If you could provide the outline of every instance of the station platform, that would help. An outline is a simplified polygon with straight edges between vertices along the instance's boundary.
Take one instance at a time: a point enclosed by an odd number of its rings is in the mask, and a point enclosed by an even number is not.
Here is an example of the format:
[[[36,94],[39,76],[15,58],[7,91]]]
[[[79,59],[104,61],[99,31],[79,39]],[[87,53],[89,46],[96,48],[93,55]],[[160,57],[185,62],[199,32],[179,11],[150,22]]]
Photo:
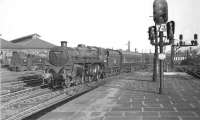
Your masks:
[[[120,75],[112,78],[105,84],[69,102],[38,118],[38,120],[200,120],[200,80],[193,77],[185,73],[165,73],[164,80],[164,88],[162,94],[158,94],[159,82],[152,82],[152,73],[146,72],[134,72]]]

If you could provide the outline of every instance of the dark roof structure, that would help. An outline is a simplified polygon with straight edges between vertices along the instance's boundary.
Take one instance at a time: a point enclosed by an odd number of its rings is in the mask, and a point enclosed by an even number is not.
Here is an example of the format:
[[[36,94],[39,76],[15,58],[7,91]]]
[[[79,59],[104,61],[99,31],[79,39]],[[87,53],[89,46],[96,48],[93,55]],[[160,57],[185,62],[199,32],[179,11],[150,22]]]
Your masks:
[[[19,49],[23,47],[19,45],[17,45],[15,44],[5,40],[1,38],[0,39],[0,49]]]
[[[56,45],[54,45],[39,38],[41,36],[36,33],[34,34],[28,35],[23,37],[12,40],[11,42],[17,45],[19,45],[23,47],[25,49],[49,49],[55,46]]]

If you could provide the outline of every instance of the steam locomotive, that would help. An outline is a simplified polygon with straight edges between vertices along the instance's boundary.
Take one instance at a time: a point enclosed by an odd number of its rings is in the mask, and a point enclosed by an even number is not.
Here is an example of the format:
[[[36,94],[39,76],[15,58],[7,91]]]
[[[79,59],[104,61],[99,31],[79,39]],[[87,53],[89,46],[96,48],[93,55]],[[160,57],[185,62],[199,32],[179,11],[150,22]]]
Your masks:
[[[86,46],[81,44],[74,48],[68,47],[67,46],[67,42],[65,41],[61,41],[61,46],[54,47],[50,49],[49,56],[49,61],[45,64],[46,67],[44,71],[43,78],[43,86],[47,86],[54,89],[57,88],[66,88],[89,82],[96,81],[97,81],[102,78],[104,78],[111,75],[115,75],[120,73],[122,62],[122,54],[120,51],[116,50],[100,48],[101,47]]]

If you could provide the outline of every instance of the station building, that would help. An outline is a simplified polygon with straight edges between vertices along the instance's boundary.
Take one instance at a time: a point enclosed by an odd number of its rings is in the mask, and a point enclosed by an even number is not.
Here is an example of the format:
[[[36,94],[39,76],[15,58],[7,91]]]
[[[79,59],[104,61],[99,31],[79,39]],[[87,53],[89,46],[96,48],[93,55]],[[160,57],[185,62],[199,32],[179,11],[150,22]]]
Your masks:
[[[39,56],[44,58],[48,58],[48,55],[50,48],[54,47],[55,45],[52,44],[41,39],[40,40],[40,35],[39,35],[36,33],[33,34],[25,36],[9,41],[6,40],[2,38],[0,38],[0,59],[2,64],[2,60],[5,64],[9,64],[11,60],[11,58],[13,54],[13,52],[17,52],[21,54],[23,54],[23,56],[32,55],[34,55]]]
[[[20,51],[26,54],[37,55],[37,56],[46,57],[48,56],[48,51],[49,53],[50,48],[54,47],[55,45],[52,44],[41,39],[40,40],[40,35],[36,33],[33,34],[25,36],[12,40],[11,41],[12,43],[16,45],[21,46]]]
[[[0,62],[5,64],[9,64],[10,62],[11,56],[12,58],[12,53],[15,51],[20,51],[22,47],[23,46],[17,45],[6,40],[2,38],[0,38]]]

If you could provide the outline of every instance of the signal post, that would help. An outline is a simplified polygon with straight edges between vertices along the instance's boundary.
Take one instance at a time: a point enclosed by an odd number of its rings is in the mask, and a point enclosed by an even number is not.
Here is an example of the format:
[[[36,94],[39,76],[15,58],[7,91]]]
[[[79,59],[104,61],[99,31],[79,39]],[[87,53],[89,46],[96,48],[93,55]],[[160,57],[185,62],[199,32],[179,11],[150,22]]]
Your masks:
[[[185,44],[185,42],[183,42],[183,36],[181,33],[179,36],[179,41],[176,45],[174,42],[174,39],[171,46],[171,68],[173,71],[174,67],[174,57],[177,50],[183,47],[184,47],[198,46],[198,34],[195,33],[194,35],[194,39],[193,41],[192,39],[190,44]]]
[[[167,22],[168,20],[168,5],[166,1],[167,0],[155,0],[153,4],[153,17],[155,24],[154,26],[149,27],[148,31],[149,35],[149,39],[151,44],[155,46],[154,63],[153,77],[153,81],[156,81],[157,79],[157,61],[159,57],[159,76],[160,80],[159,89],[159,94],[163,93],[162,92],[164,76],[164,65],[163,63],[166,56],[164,53],[163,48],[164,46],[169,45],[173,42],[174,38],[175,26],[175,22],[173,21]],[[157,48],[159,46],[159,53],[158,55],[158,50]],[[167,35],[163,34],[166,33],[167,33]]]

